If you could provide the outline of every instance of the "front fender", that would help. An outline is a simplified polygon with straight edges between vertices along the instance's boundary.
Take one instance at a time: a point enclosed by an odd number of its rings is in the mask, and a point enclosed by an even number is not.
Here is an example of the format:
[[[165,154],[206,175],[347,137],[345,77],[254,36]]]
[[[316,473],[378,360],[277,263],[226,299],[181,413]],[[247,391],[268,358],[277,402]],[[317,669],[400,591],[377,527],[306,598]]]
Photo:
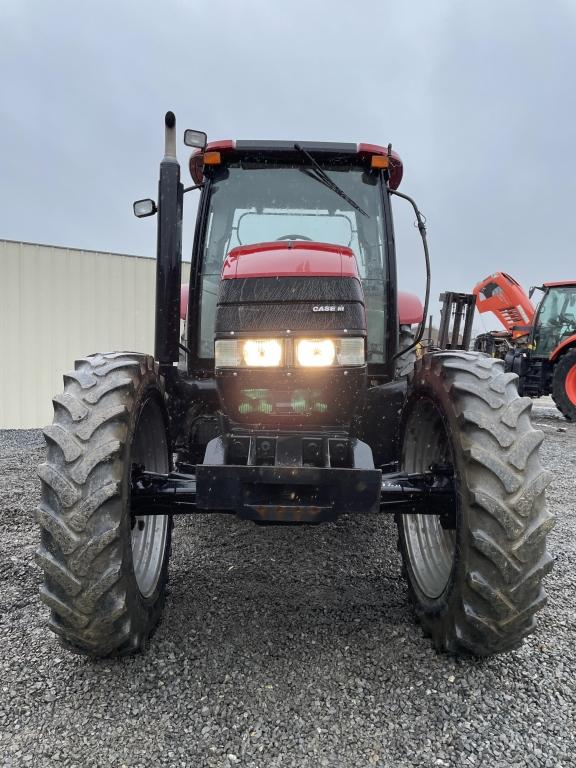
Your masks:
[[[398,303],[399,325],[410,325],[420,323],[423,318],[423,307],[419,298],[412,294],[400,291],[398,293]]]
[[[558,345],[550,354],[549,359],[554,362],[559,356],[563,352],[567,351],[568,347],[576,346],[576,334],[573,334]]]

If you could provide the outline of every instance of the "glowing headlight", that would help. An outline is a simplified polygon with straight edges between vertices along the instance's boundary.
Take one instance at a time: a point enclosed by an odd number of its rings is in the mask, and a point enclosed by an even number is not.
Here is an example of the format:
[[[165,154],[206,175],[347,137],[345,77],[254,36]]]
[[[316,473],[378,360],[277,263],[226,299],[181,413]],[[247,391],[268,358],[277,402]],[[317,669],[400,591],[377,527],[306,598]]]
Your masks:
[[[333,365],[348,366],[363,365],[365,361],[365,346],[364,339],[360,337],[353,338],[323,339],[301,339],[296,342],[296,356],[298,364],[303,367],[325,367]]]
[[[287,365],[295,365],[302,367],[317,368],[335,366],[360,366],[366,363],[364,338],[360,337],[331,338],[307,338],[295,340],[273,339],[219,339],[215,341],[215,368],[275,368]]]
[[[262,367],[277,367],[282,365],[284,356],[284,345],[283,340],[269,339],[223,340],[215,340],[215,368]]]
[[[296,353],[299,366],[312,367],[320,367],[329,366],[333,364],[336,354],[336,347],[334,342],[330,339],[300,339],[296,345]]]
[[[281,364],[283,356],[283,346],[281,340],[271,339],[251,339],[244,341],[242,350],[244,362],[247,367],[277,367]]]

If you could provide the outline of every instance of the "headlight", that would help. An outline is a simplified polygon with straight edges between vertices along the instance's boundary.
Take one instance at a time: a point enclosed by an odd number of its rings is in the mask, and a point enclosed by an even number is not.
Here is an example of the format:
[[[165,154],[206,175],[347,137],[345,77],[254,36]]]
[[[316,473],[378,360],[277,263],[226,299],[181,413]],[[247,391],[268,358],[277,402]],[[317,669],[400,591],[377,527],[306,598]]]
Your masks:
[[[323,367],[332,365],[336,355],[336,348],[334,342],[330,339],[302,339],[296,342],[296,353],[298,364],[305,367]]]
[[[364,365],[366,361],[365,352],[365,340],[361,337],[352,337],[348,338],[303,338],[295,340],[289,339],[219,339],[215,341],[215,368],[275,368],[294,365],[307,368],[318,368],[336,366],[348,367]]]
[[[280,339],[249,339],[243,340],[238,339],[234,340],[215,340],[215,368],[262,367],[278,367],[283,363],[284,353],[284,342]]]
[[[338,365],[343,366],[347,366],[364,365],[366,361],[365,348],[365,343],[364,338],[358,337],[352,337],[350,338],[342,338],[337,341],[336,353]]]
[[[283,345],[281,340],[271,339],[250,339],[243,342],[242,349],[244,361],[247,367],[277,367],[282,363],[283,353]]]
[[[303,367],[327,367],[335,364],[339,366],[353,366],[365,364],[365,346],[364,339],[359,337],[351,338],[325,339],[301,339],[296,342],[296,357],[298,364]]]

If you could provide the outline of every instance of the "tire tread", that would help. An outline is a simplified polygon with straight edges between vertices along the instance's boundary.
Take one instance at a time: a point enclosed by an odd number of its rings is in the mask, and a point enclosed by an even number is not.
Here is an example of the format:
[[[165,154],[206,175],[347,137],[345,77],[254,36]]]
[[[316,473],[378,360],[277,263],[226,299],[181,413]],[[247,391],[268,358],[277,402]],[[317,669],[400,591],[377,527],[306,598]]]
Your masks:
[[[121,565],[122,509],[121,485],[124,451],[131,410],[139,381],[151,376],[161,385],[153,358],[132,353],[97,354],[75,362],[75,370],[64,376],[65,392],[54,397],[54,422],[44,430],[48,446],[48,459],[37,469],[42,482],[42,499],[36,511],[36,518],[41,530],[42,542],[36,554],[37,563],[44,573],[44,583],[40,591],[41,599],[50,609],[49,627],[70,650],[95,656],[122,655],[141,649],[153,627],[136,626],[128,612],[124,573]],[[163,584],[157,614],[158,619],[164,598]]]
[[[430,387],[452,413],[452,421],[458,425],[458,433],[452,441],[461,458],[460,484],[470,520],[470,529],[463,531],[467,544],[462,550],[468,559],[464,566],[466,576],[457,596],[440,612],[430,611],[421,603],[409,577],[409,590],[422,626],[438,648],[453,653],[469,653],[484,656],[517,648],[525,637],[536,629],[535,614],[547,603],[541,581],[551,570],[553,562],[545,547],[547,537],[556,519],[545,507],[544,493],[553,475],[540,466],[539,449],[544,438],[542,432],[533,428],[530,420],[531,400],[517,396],[516,374],[506,373],[502,361],[477,353],[444,351],[427,354],[417,362],[409,396],[417,397],[422,387]],[[409,558],[400,535],[400,548],[409,574]]]

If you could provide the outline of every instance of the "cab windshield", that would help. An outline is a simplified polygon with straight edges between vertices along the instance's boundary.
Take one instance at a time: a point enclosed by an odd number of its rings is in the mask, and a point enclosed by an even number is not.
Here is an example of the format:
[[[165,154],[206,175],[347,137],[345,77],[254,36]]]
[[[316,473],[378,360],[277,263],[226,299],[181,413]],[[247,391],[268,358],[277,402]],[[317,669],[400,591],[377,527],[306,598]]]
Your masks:
[[[549,356],[556,346],[566,338],[576,333],[576,286],[563,286],[550,289],[543,298],[539,308],[534,338],[536,354],[543,356]]]
[[[368,362],[384,363],[386,300],[386,264],[385,239],[382,199],[379,177],[356,167],[338,168],[324,168],[327,175],[357,206],[352,205],[336,191],[309,175],[305,166],[262,166],[256,167],[228,166],[218,170],[211,183],[207,224],[202,257],[199,336],[199,358],[213,358],[214,329],[217,292],[223,260],[232,248],[242,245],[285,240],[307,240],[346,246],[354,251],[364,289],[368,316]]]

